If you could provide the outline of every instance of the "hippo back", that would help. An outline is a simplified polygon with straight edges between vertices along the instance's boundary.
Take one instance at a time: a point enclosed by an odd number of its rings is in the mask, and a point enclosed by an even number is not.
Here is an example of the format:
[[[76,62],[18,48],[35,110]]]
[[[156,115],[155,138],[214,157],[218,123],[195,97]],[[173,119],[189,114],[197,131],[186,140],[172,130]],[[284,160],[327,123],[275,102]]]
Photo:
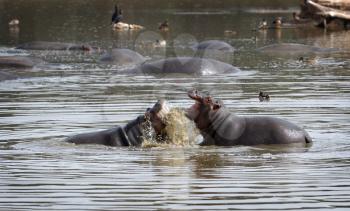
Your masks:
[[[34,42],[30,42],[18,45],[16,48],[18,49],[31,50],[91,50],[91,47],[88,45],[77,44],[71,43],[54,42],[42,41],[32,41]]]
[[[34,50],[66,50],[71,46],[73,46],[73,44],[69,43],[51,42],[43,41],[32,41],[34,42],[30,42],[22,44],[18,46],[17,45],[17,49]]]
[[[17,76],[6,72],[0,71],[0,81],[11,80],[16,79],[19,77]]]
[[[239,72],[239,69],[229,64],[215,60],[211,59],[207,59],[195,57],[173,57],[171,58],[163,59],[143,64],[131,71],[133,73],[156,74],[168,74],[174,73],[183,74],[206,75],[219,74],[230,73],[234,73]]]
[[[67,142],[78,144],[100,144],[108,146],[140,146],[142,143],[142,136],[143,132],[142,131],[141,125],[145,120],[143,115],[141,115],[124,126],[116,126],[112,128],[105,130],[95,132],[78,134],[73,136],[66,139]]]
[[[35,66],[35,65],[44,63],[44,61],[40,59],[35,57],[17,56],[3,56],[1,57],[0,58],[0,67],[8,67],[25,68],[29,68]]]
[[[127,49],[114,49],[109,53],[107,53],[101,56],[103,57],[100,58],[100,62],[114,64],[119,65],[138,64],[139,64],[145,61],[147,59],[140,54],[134,51]]]
[[[225,42],[218,40],[206,40],[208,41],[204,41],[195,46],[196,49],[199,50],[215,50],[229,52],[233,52],[234,50],[234,48],[229,44]]]
[[[207,129],[201,131],[204,138],[204,140],[200,145],[218,145],[222,146],[245,145],[275,144],[303,143],[303,144],[312,142],[311,138],[307,132],[298,126],[292,123],[282,119],[273,117],[243,117],[237,116],[224,109],[219,109],[219,110],[209,113],[209,120],[211,123]]]

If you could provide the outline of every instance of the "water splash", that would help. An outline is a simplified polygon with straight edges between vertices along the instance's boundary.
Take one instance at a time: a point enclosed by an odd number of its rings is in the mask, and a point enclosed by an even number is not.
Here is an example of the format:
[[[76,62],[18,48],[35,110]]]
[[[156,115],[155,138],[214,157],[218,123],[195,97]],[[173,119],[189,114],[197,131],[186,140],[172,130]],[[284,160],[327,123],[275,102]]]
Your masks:
[[[146,148],[153,147],[184,147],[191,146],[195,145],[196,139],[199,134],[199,132],[194,123],[189,120],[186,116],[184,110],[180,108],[172,108],[165,118],[165,122],[166,126],[163,131],[162,135],[155,135],[154,129],[152,128],[149,120],[146,121],[144,127],[144,138],[143,142],[142,147]]]

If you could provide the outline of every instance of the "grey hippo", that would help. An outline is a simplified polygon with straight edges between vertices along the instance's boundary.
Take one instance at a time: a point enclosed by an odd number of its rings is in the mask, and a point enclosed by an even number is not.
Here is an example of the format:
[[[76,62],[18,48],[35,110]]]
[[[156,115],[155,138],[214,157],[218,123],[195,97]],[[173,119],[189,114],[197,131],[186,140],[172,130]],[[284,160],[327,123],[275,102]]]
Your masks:
[[[274,44],[262,47],[257,49],[257,51],[265,54],[272,55],[287,56],[300,55],[321,54],[331,53],[335,52],[339,52],[339,49],[331,48],[324,48],[313,46],[303,44],[293,43],[281,43],[279,44]]]
[[[112,128],[105,130],[95,132],[79,134],[68,138],[66,141],[71,143],[80,144],[99,144],[109,146],[140,146],[143,142],[143,138],[145,127],[153,127],[154,131],[157,136],[162,134],[162,131],[165,127],[164,121],[165,115],[169,112],[169,108],[165,100],[159,100],[154,106],[146,111],[144,115],[140,115],[135,119],[129,122],[123,126],[116,126]]]
[[[32,41],[34,42],[30,42],[18,45],[16,48],[18,49],[31,50],[70,50],[87,51],[91,51],[94,49],[91,46],[84,44],[66,43],[58,42],[38,41]]]
[[[17,79],[19,77],[17,76],[6,72],[0,71],[0,81],[11,80]]]
[[[226,52],[234,52],[235,49],[229,44],[223,41],[217,40],[206,40],[208,41],[203,41],[198,44],[194,46],[194,49],[202,51],[205,50],[214,50]]]
[[[44,62],[42,59],[34,57],[28,56],[0,56],[0,67],[4,67],[23,68],[31,68],[39,64],[43,64]]]
[[[201,96],[197,91],[191,91],[187,93],[190,98],[195,100],[195,104],[190,107],[187,111],[187,117],[194,121],[198,129],[200,130],[203,137],[203,142],[199,145],[216,145],[223,146],[246,145],[278,144],[300,143],[304,144],[312,142],[311,138],[305,130],[292,123],[282,119],[271,117],[250,117],[238,116],[231,113],[224,107],[222,101],[216,101],[209,96],[205,97]]]
[[[181,74],[202,75],[225,74],[236,73],[240,71],[240,69],[229,64],[219,61],[212,59],[208,59],[196,57],[169,57],[171,58],[162,59],[154,61],[144,63],[127,72],[134,74]]]
[[[105,54],[101,56],[100,61],[101,63],[105,63],[119,65],[133,65],[142,63],[147,59],[140,54],[134,51],[127,49],[112,49],[111,52],[105,53]]]

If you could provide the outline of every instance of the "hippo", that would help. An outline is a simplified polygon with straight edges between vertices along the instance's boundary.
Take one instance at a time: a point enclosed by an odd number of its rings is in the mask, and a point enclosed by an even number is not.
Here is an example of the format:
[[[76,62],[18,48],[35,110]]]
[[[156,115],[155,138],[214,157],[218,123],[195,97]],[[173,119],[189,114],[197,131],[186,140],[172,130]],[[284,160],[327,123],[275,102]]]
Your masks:
[[[212,59],[208,59],[196,57],[169,57],[171,58],[162,59],[150,62],[144,63],[130,70],[129,73],[136,74],[183,74],[202,75],[225,74],[232,73],[236,73],[240,71],[239,69],[229,64],[219,61]]]
[[[187,117],[195,122],[196,126],[200,130],[204,140],[199,145],[214,145],[223,146],[246,145],[286,144],[297,143],[307,144],[312,142],[312,140],[306,131],[296,125],[285,120],[273,117],[251,117],[237,116],[229,112],[223,105],[222,101],[215,101],[211,96],[203,97],[196,90],[188,92],[188,96],[196,101],[187,111]]]
[[[144,115],[140,115],[135,119],[129,122],[123,126],[116,126],[112,128],[105,130],[95,132],[79,134],[68,138],[65,141],[76,144],[97,144],[109,146],[141,146],[143,142],[144,130],[147,124],[154,129],[156,136],[163,135],[162,131],[165,127],[164,119],[166,114],[169,112],[169,108],[165,100],[159,100],[154,106],[146,111]]]
[[[216,50],[226,52],[234,52],[235,49],[229,44],[223,41],[217,40],[209,40],[201,42],[193,47],[195,48],[194,49],[203,51],[204,50]]]
[[[42,59],[34,57],[28,56],[0,56],[0,67],[6,67],[25,68],[31,68],[35,66],[36,65],[44,63],[44,62]]]
[[[68,50],[87,51],[92,51],[93,49],[91,46],[83,44],[66,43],[56,42],[38,41],[34,41],[32,42],[26,43],[18,45],[16,48],[17,49],[32,50]]]
[[[262,47],[257,49],[258,52],[264,53],[270,55],[278,55],[283,56],[300,55],[319,54],[326,53],[339,52],[339,49],[331,48],[324,48],[313,46],[295,43],[283,43],[279,44],[274,44]]]
[[[134,51],[127,49],[112,49],[112,51],[101,56],[100,61],[100,62],[104,63],[120,65],[131,65],[143,63],[146,59],[145,57],[144,57],[140,54]]]

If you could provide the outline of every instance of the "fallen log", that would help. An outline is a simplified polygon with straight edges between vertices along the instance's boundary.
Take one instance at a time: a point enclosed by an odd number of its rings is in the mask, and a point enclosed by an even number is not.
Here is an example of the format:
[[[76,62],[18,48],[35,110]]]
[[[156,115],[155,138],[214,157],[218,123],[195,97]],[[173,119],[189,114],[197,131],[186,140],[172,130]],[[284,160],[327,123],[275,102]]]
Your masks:
[[[350,0],[313,0],[313,2],[323,6],[328,7],[335,9],[346,11],[346,10],[350,10]]]
[[[307,8],[308,6],[310,12],[317,16],[322,20],[317,26],[327,28],[327,25],[331,23],[333,21],[337,19],[343,21],[343,25],[345,29],[346,28],[349,21],[350,23],[350,11],[345,11],[323,6],[310,0],[308,0],[307,2],[306,0]]]
[[[320,27],[327,28],[330,23],[342,24],[345,29],[350,21],[350,0],[302,0],[300,5],[301,7],[301,11],[299,15],[300,18],[307,18],[312,19],[317,22],[317,26]]]

